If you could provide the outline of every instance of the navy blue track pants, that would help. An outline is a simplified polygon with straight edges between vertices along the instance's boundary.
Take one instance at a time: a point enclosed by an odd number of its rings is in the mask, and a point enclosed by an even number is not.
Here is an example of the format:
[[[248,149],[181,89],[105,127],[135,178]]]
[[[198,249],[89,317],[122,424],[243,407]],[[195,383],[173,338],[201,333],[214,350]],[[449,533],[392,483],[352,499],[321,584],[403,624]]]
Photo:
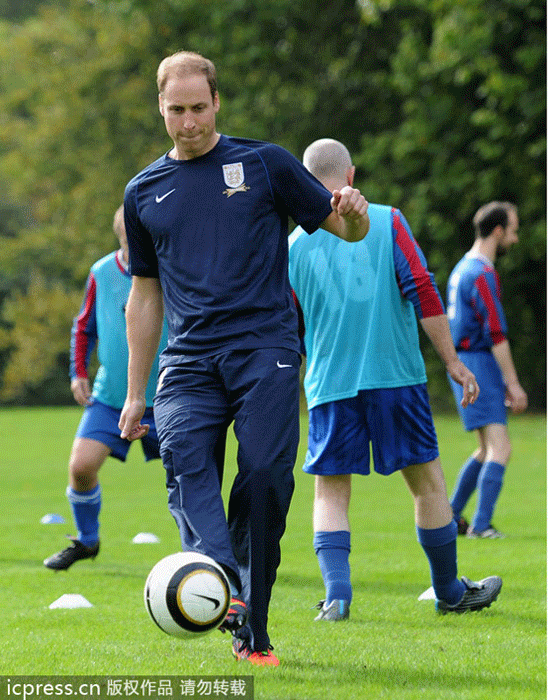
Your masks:
[[[237,635],[249,641],[255,650],[265,650],[270,642],[267,630],[268,608],[280,558],[280,544],[294,487],[293,473],[299,438],[299,355],[287,349],[238,350],[168,368],[161,375],[154,406],[155,418],[166,475],[169,508],[178,526],[183,550],[199,551],[213,558],[238,577],[242,588],[242,596],[249,608],[249,623]],[[221,494],[227,431],[232,422],[238,443],[237,464],[238,469],[230,494],[227,518]]]

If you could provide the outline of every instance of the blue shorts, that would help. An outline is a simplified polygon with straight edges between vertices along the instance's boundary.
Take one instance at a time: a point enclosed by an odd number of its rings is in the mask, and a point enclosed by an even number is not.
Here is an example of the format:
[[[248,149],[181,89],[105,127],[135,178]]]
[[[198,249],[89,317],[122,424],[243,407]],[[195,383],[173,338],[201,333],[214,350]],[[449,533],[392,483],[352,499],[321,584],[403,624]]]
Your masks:
[[[308,449],[303,470],[308,473],[317,475],[370,474],[370,442],[372,447],[374,469],[377,473],[388,475],[411,465],[425,463],[436,459],[439,454],[437,439],[425,383],[406,387],[363,390],[355,397],[323,404],[312,408],[309,413]]]
[[[130,440],[120,438],[120,430],[118,426],[121,410],[106,405],[94,399],[91,406],[86,407],[76,432],[76,437],[95,440],[109,447],[112,456],[125,462],[131,444]],[[142,422],[150,425],[149,433],[141,441],[143,451],[146,461],[160,458],[158,439],[153,414],[153,408],[147,408]]]
[[[466,431],[476,430],[489,424],[507,424],[507,409],[505,405],[506,389],[500,368],[491,352],[485,351],[479,352],[465,351],[458,353],[459,357],[469,370],[473,372],[480,387],[480,392],[476,402],[463,409],[460,404],[463,394],[463,388],[449,377],[453,391],[458,411]]]

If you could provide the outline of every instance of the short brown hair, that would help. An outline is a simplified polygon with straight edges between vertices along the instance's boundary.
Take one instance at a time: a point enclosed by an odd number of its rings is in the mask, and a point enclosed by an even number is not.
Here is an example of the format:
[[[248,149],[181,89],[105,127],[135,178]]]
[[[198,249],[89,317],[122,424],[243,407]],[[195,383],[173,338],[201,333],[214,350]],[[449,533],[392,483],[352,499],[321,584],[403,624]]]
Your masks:
[[[517,209],[515,205],[509,202],[492,201],[479,208],[473,218],[473,222],[476,238],[485,238],[489,236],[497,226],[508,227],[509,212],[513,211],[517,213]]]
[[[173,75],[180,76],[198,74],[203,74],[206,78],[209,85],[213,100],[217,91],[217,84],[216,69],[213,63],[208,59],[197,53],[186,51],[179,51],[162,60],[157,71],[157,84],[159,94],[162,94],[164,90],[169,77]]]

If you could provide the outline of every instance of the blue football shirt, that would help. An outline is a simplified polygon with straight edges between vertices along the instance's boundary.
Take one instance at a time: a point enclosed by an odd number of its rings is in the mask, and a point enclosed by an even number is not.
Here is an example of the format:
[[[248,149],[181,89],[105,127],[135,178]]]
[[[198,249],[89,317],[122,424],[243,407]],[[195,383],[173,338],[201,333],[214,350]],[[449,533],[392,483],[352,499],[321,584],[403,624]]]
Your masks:
[[[454,344],[458,351],[490,351],[493,346],[505,340],[507,335],[507,324],[502,305],[500,280],[492,262],[484,256],[467,253],[457,264],[449,277],[447,295],[447,313]]]
[[[168,345],[161,358],[161,367],[213,355],[222,350],[278,347],[299,351],[296,311],[288,278],[288,221],[290,217],[309,233],[313,232],[331,212],[331,194],[287,150],[272,144],[222,135],[214,148],[202,156],[189,160],[174,160],[166,154],[146,168],[128,183],[125,195],[125,219],[130,255],[131,275],[160,278],[169,333]]]

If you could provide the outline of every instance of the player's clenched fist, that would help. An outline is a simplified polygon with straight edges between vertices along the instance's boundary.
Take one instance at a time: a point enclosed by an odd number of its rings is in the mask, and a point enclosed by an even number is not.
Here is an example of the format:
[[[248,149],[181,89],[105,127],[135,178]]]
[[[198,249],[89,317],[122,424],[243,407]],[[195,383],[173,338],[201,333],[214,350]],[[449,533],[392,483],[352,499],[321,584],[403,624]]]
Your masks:
[[[346,185],[340,190],[334,190],[331,202],[332,209],[341,216],[346,217],[358,218],[366,215],[368,207],[368,203],[359,190]]]

